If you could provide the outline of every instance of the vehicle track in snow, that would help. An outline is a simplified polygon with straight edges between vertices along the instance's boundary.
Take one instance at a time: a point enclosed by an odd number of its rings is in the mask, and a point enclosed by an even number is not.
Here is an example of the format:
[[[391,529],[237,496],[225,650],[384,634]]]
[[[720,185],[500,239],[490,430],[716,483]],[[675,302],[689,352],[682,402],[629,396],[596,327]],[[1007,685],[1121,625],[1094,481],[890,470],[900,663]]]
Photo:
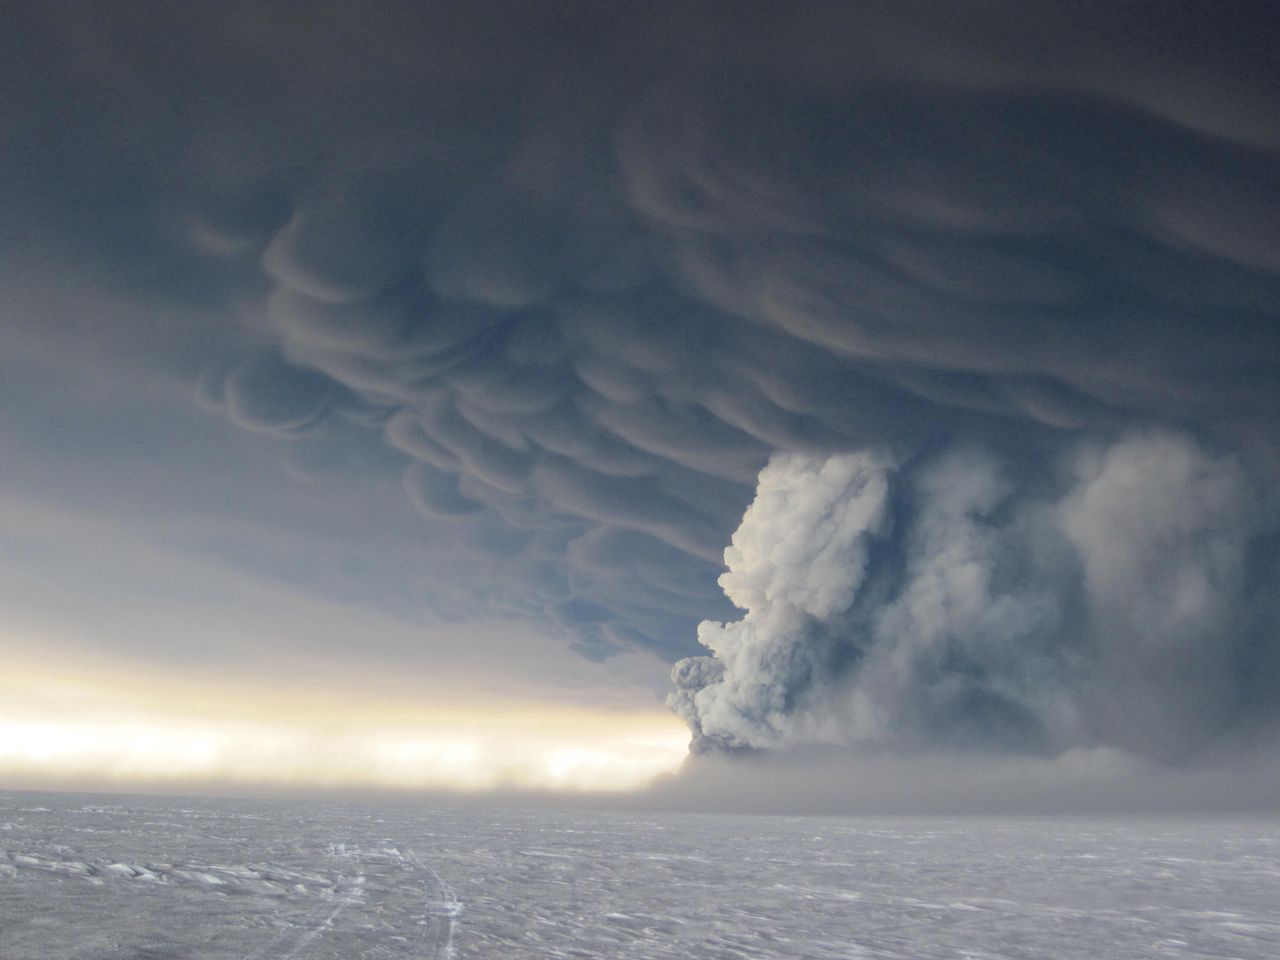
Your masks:
[[[55,845],[20,851],[0,851],[0,879],[39,874],[55,881],[107,887],[120,893],[136,888],[140,904],[178,896],[174,906],[192,910],[205,896],[212,897],[211,909],[242,918],[244,924],[211,934],[204,947],[211,956],[234,956],[236,960],[384,960],[453,960],[455,953],[456,924],[463,907],[453,889],[413,851],[385,840],[361,846],[333,842],[307,865],[288,860],[228,864],[205,861],[158,862],[85,856],[71,847]]]
[[[387,852],[396,857],[407,867],[417,872],[420,877],[428,878],[431,889],[423,902],[423,912],[418,921],[423,926],[422,947],[422,960],[451,960],[455,954],[453,943],[456,919],[462,913],[462,905],[453,890],[438,874],[433,868],[422,863],[412,850],[401,851],[397,848],[390,848]]]
[[[311,912],[307,919],[295,928],[286,931],[251,955],[247,960],[295,960],[301,956],[332,928],[336,919],[351,906],[365,899],[365,872],[359,850],[348,852],[345,847],[335,848],[339,856],[350,858],[354,866],[354,874],[348,882],[345,873],[339,873],[334,884],[336,902],[331,905],[324,904]]]

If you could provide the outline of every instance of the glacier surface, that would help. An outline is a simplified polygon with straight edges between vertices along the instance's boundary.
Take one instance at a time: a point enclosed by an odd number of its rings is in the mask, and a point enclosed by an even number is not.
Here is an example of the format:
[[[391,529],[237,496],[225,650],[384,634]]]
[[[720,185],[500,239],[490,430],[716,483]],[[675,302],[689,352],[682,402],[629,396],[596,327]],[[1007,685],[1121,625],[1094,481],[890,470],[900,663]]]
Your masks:
[[[258,801],[22,793],[0,793],[0,956],[8,960],[366,960],[470,958],[911,958],[1273,958],[1280,955],[1280,825],[1276,821],[771,817],[417,806],[406,803]]]

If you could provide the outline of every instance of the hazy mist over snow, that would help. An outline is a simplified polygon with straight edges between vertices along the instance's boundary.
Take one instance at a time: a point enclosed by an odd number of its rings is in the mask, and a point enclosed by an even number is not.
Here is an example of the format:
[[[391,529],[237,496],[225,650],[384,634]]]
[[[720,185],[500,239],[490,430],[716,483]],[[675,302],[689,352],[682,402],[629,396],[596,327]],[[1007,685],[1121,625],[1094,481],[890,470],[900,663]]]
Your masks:
[[[1280,77],[1269,5],[701,3],[226,3],[203,7],[74,2],[7,9],[0,32],[0,399],[0,557],[11,636],[39,622],[118,654],[189,664],[307,659],[306,640],[218,639],[181,625],[245,583],[413,623],[509,623],[572,648],[619,688],[654,696],[674,663],[672,707],[691,727],[694,753],[819,750],[820,766],[857,766],[855,755],[920,756],[1113,757],[1133,773],[1245,754],[1280,725],[1280,161]],[[325,650],[330,659],[431,672],[435,661],[483,666],[503,686],[539,671],[458,643],[420,648],[374,630]],[[544,677],[529,683],[553,700],[567,694]],[[149,622],[162,582],[169,613]]]

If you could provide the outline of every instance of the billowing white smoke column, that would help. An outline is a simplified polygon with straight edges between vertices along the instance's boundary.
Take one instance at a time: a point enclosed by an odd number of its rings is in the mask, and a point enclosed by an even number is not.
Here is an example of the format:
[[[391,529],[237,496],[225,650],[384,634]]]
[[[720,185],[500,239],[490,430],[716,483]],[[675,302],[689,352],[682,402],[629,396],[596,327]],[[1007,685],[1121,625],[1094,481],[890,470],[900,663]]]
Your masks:
[[[1081,449],[1064,490],[1033,493],[1004,480],[999,462],[983,452],[967,448],[902,468],[875,452],[823,457],[778,454],[760,475],[757,496],[728,547],[721,587],[745,615],[733,623],[703,622],[698,637],[715,656],[683,660],[675,667],[671,705],[691,725],[695,750],[858,744],[963,744],[1051,753],[1081,745],[1109,745],[1159,757],[1181,756],[1240,720],[1243,700],[1237,679],[1252,654],[1245,572],[1249,544],[1261,525],[1241,472],[1231,459],[1216,459],[1180,436],[1144,433],[1102,449]]]
[[[671,698],[673,707],[702,735],[733,745],[781,747],[807,742],[837,742],[857,723],[825,681],[840,676],[836,659],[855,638],[834,637],[830,628],[854,605],[864,581],[873,544],[887,532],[891,463],[871,453],[825,458],[778,456],[761,472],[757,496],[724,555],[729,569],[719,580],[730,600],[749,612],[741,622],[725,624],[705,620],[699,627],[699,640],[714,651],[722,670],[704,657],[681,661],[673,674],[679,689]]]

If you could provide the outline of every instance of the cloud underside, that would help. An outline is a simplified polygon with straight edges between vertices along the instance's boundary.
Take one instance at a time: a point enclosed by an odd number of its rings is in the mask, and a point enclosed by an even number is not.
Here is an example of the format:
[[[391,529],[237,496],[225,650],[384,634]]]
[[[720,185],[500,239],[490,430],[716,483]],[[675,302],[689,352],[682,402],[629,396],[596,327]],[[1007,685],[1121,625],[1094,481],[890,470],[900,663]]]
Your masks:
[[[641,646],[675,659],[708,644],[716,658],[682,661],[674,701],[701,745],[768,747],[872,741],[993,744],[1040,752],[1101,744],[1169,758],[1259,719],[1277,688],[1269,507],[1280,396],[1280,227],[1274,85],[1179,21],[1158,37],[1131,30],[1128,13],[1034,4],[934,16],[818,6],[799,13],[735,7],[727,20],[686,9],[665,22],[579,10],[552,24],[529,12],[422,20],[407,7],[340,26],[232,5],[219,17],[161,14],[176,43],[200,35],[194,71],[132,39],[127,15],[40,22],[43,47],[64,70],[59,86],[32,101],[63,98],[72,128],[56,160],[18,153],[8,161],[56,231],[69,194],[110,227],[80,227],[72,243],[158,296],[198,297],[234,313],[236,328],[200,389],[237,426],[317,449],[376,438],[428,531],[447,523],[492,580],[440,587],[462,616],[520,616],[555,626],[590,658]],[[93,155],[113,189],[98,192],[74,158]],[[157,241],[121,251],[109,242],[134,225]],[[113,215],[121,188],[143,184],[123,227]],[[1243,19],[1228,29],[1247,52],[1260,42]],[[1005,16],[1014,15],[1025,43],[1002,42]]]

